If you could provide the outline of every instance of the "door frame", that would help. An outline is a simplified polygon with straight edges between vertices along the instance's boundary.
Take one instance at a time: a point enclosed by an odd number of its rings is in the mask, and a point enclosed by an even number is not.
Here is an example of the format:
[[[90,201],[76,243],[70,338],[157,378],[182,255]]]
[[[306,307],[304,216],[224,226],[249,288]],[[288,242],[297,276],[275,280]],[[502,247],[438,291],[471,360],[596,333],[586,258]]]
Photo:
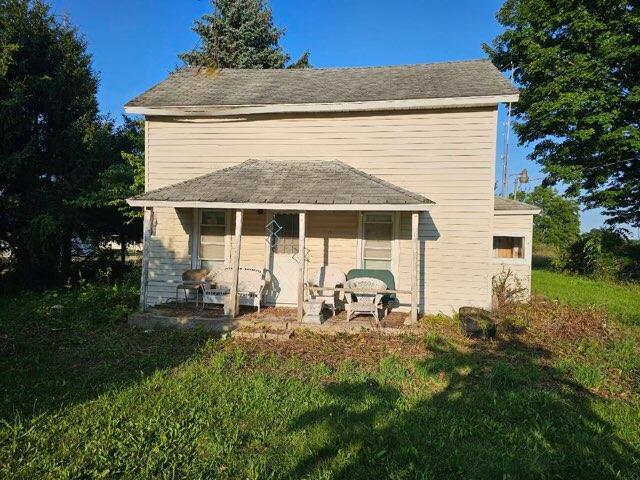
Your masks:
[[[272,274],[270,275],[274,275],[273,268],[275,258],[271,248],[271,244],[267,241],[268,237],[266,231],[266,226],[273,221],[276,214],[290,214],[298,216],[302,212],[293,210],[267,210],[266,212],[264,240],[265,244],[265,264],[264,268]],[[265,304],[270,305],[278,305],[277,300],[273,302],[265,301]],[[290,304],[286,303],[285,305],[294,307],[297,301]]]

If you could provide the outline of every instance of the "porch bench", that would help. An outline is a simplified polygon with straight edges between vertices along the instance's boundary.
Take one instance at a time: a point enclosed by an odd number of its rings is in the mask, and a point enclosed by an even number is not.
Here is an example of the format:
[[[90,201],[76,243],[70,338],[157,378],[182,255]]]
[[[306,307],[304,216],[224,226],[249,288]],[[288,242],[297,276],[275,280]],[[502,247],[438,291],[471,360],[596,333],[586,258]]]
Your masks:
[[[238,273],[238,299],[240,305],[257,307],[260,312],[263,294],[269,279],[267,272],[261,269],[246,267],[240,267]],[[233,278],[233,267],[230,266],[221,268],[208,276],[202,288],[203,292],[203,304],[224,304],[227,300],[231,290]]]

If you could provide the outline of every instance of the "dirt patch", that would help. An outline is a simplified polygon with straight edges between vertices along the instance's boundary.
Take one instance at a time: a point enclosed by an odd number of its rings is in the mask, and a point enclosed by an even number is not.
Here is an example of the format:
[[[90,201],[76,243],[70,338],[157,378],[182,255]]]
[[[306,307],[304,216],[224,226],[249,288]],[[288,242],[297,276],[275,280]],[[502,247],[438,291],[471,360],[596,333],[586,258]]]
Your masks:
[[[236,339],[236,343],[242,346],[249,355],[274,355],[280,358],[294,358],[315,363],[321,362],[334,367],[348,359],[363,364],[377,365],[382,358],[392,355],[402,358],[417,358],[422,357],[430,353],[424,340],[418,337],[388,336],[379,333],[369,332],[351,335],[340,335],[329,336],[306,332],[296,332],[289,342],[283,342],[268,340],[258,340],[241,338]]]
[[[575,341],[583,339],[608,339],[614,334],[605,309],[597,306],[577,308],[541,297],[535,297],[528,303],[512,305],[502,314],[508,322],[526,329],[528,334],[541,338],[569,341]]]

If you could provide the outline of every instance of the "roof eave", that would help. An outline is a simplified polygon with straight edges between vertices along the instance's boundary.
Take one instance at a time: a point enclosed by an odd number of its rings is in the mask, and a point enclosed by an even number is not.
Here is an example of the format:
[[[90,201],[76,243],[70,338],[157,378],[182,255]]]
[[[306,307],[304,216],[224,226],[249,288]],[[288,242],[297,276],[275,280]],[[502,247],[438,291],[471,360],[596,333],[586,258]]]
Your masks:
[[[145,106],[125,105],[125,112],[131,114],[140,114],[150,116],[216,116],[247,115],[281,113],[298,113],[345,112],[372,111],[405,110],[483,107],[493,106],[503,103],[512,103],[518,101],[519,95],[515,93],[496,95],[424,99],[394,100],[351,102],[321,103],[287,104],[232,105],[190,106]]]
[[[146,207],[195,208],[218,209],[244,209],[253,210],[257,209],[270,210],[318,211],[409,211],[413,212],[420,211],[429,211],[434,204],[423,203],[409,204],[318,204],[296,203],[259,203],[225,202],[187,201],[145,200],[130,198],[126,202],[133,207]]]
[[[494,215],[536,215],[541,213],[541,209],[506,209],[502,210],[494,210]]]

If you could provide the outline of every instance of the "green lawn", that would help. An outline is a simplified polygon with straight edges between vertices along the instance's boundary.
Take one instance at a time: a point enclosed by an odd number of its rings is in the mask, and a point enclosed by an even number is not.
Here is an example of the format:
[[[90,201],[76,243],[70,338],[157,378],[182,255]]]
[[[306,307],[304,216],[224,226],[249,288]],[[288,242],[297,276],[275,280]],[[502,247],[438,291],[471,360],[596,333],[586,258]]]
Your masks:
[[[195,331],[144,331],[127,328],[119,318],[135,303],[135,290],[124,287],[108,288],[97,287],[75,292],[0,299],[0,478],[385,478],[638,478],[640,467],[640,419],[638,343],[587,341],[574,349],[571,342],[555,344],[526,333],[506,334],[497,342],[472,342],[461,338],[449,318],[430,319],[430,328],[423,338],[382,338],[374,336],[323,338],[302,335],[284,343],[240,342],[220,339]],[[594,380],[594,370],[605,376]]]
[[[620,319],[626,323],[640,325],[640,284],[622,284],[604,281],[593,280],[588,278],[563,274],[546,270],[534,270],[532,276],[532,292],[575,305],[603,305],[610,314]]]

